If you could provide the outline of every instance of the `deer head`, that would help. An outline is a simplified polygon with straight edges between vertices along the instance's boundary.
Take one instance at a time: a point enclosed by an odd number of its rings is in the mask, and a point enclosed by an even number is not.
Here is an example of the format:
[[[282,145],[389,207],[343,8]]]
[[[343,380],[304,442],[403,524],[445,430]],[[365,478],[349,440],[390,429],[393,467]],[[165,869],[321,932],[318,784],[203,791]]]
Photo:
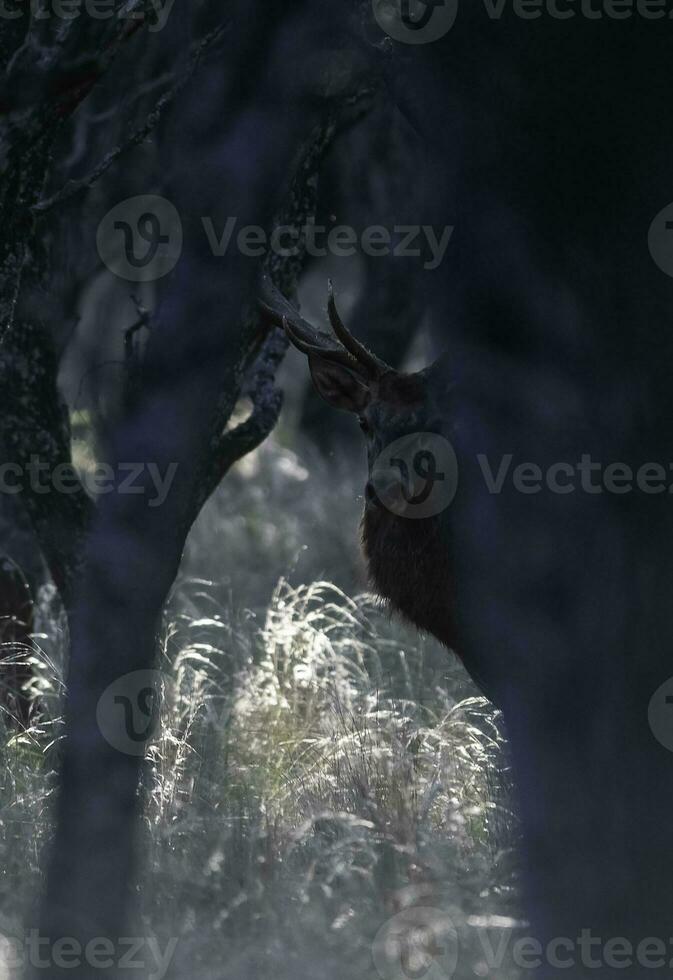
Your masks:
[[[394,516],[421,517],[413,508],[418,508],[428,490],[428,476],[434,464],[430,459],[429,436],[442,434],[446,428],[448,392],[445,375],[445,358],[441,357],[430,367],[415,373],[398,372],[372,353],[349,332],[339,315],[331,281],[328,286],[328,313],[334,336],[317,330],[303,318],[272,284],[268,278],[264,276],[259,304],[263,315],[284,329],[293,346],[307,355],[312,380],[319,394],[332,406],[355,415],[366,440],[369,476],[365,489],[365,510],[384,509]],[[414,455],[429,463],[430,469],[411,465],[409,459],[400,459],[397,466],[376,467],[387,447],[402,440],[407,447],[402,456]]]

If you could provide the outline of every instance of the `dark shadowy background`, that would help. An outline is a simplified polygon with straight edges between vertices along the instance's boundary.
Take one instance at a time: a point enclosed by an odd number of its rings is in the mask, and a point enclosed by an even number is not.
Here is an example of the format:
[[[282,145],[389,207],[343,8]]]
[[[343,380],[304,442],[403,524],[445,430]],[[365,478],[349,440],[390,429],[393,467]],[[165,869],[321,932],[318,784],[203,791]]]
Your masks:
[[[482,4],[463,5],[445,38],[417,46],[396,43],[381,30],[369,3],[269,2],[175,4],[160,31],[150,6],[132,2],[137,19],[30,19],[19,0],[9,0],[0,38],[0,436],[4,458],[13,465],[74,463],[80,482],[72,494],[1,494],[2,590],[6,656],[0,818],[0,932],[11,938],[39,927],[48,937],[152,937],[174,943],[170,977],[401,976],[384,940],[400,912],[430,907],[459,951],[455,976],[516,976],[510,956],[497,968],[484,957],[483,930],[548,939],[581,934],[669,941],[672,759],[648,726],[648,705],[670,673],[670,495],[488,493],[475,461],[478,453],[548,465],[590,453],[596,461],[669,465],[671,407],[669,309],[673,284],[648,250],[648,229],[671,198],[671,20],[622,19],[490,17]],[[369,593],[357,541],[366,466],[356,422],[333,412],[311,392],[305,360],[256,314],[254,301],[261,267],[310,320],[324,328],[327,277],[334,278],[344,317],[357,335],[396,368],[419,368],[445,348],[456,399],[449,430],[460,462],[460,489],[447,523],[464,651],[496,689],[504,717],[479,695],[453,654],[389,618]],[[424,257],[307,255],[248,257],[234,246],[217,256],[202,221],[221,233],[230,217],[270,231],[280,224],[455,228],[442,264],[430,270]],[[177,209],[184,239],[179,260],[168,276],[135,283],[113,273],[114,237],[105,216],[137,195],[160,195]],[[118,677],[158,668],[166,678],[160,726],[144,759],[118,750],[101,733],[95,706]],[[162,507],[148,507],[148,494],[89,497],[82,484],[95,463],[175,465],[175,479]],[[547,962],[540,976],[568,974]],[[597,975],[581,962],[571,975]]]

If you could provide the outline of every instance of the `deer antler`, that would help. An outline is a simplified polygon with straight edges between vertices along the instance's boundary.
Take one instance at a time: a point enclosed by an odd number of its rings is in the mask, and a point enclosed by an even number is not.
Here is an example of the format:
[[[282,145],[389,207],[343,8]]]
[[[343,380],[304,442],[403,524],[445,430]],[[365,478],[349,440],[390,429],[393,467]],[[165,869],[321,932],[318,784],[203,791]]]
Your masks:
[[[320,357],[331,362],[341,364],[370,381],[378,378],[385,372],[393,369],[377,358],[352,336],[342,322],[337,311],[331,279],[328,294],[328,312],[339,346],[335,346],[333,337],[316,329],[306,321],[273,284],[265,274],[262,278],[258,305],[262,313],[278,326],[282,326],[293,345],[307,355]]]
[[[336,336],[343,346],[367,371],[370,377],[374,378],[379,377],[385,372],[391,370],[388,365],[373,354],[350,333],[343,323],[337,310],[334,292],[333,281],[328,279],[328,311],[330,322]]]

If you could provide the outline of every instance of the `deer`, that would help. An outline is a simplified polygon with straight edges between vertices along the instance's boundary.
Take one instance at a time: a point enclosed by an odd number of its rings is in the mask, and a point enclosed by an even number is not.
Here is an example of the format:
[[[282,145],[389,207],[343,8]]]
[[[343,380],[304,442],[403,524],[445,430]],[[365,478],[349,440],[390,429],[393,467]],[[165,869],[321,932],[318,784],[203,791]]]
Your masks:
[[[261,281],[257,304],[263,317],[284,330],[292,346],[307,356],[312,381],[320,396],[336,409],[355,414],[366,443],[368,474],[364,492],[364,511],[361,522],[361,543],[372,588],[390,610],[434,638],[460,658],[475,683],[490,700],[497,703],[492,683],[466,653],[460,642],[452,581],[450,520],[447,507],[441,506],[417,513],[432,491],[434,482],[448,477],[436,460],[436,446],[448,445],[452,386],[448,379],[448,354],[444,351],[430,366],[413,373],[398,372],[370,351],[346,327],[338,311],[333,283],[329,280],[327,310],[334,337],[309,324],[265,275]],[[389,457],[385,450],[392,444],[403,445],[402,458]]]

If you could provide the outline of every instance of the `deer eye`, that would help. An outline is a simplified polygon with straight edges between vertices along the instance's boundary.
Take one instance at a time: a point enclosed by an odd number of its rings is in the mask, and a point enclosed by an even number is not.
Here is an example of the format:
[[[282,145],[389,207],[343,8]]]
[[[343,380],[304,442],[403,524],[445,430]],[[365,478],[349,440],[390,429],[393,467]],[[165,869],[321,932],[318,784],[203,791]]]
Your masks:
[[[363,433],[368,434],[371,432],[371,426],[368,420],[363,416],[358,416],[358,422]]]

